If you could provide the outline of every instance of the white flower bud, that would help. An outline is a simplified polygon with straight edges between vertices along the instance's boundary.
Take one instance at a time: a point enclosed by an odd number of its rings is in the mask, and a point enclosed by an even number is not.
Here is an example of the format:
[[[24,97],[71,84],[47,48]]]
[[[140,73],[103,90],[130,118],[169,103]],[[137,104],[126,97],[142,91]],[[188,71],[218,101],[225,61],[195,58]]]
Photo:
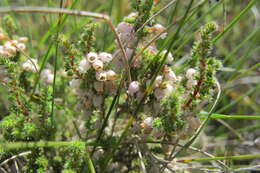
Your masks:
[[[161,84],[163,80],[163,76],[159,75],[156,77],[154,84],[156,88],[157,87]]]
[[[37,59],[29,59],[25,61],[22,65],[22,69],[28,71],[37,72],[39,70],[38,63]]]
[[[132,32],[134,28],[132,24],[124,22],[120,22],[122,23],[119,23],[117,27],[117,31],[120,33],[131,33]]]
[[[196,70],[192,68],[189,68],[186,72],[186,76],[188,79],[192,79],[195,75],[196,74]]]
[[[176,83],[178,79],[177,78],[174,72],[170,69],[166,71],[164,71],[164,77],[165,79],[174,83],[175,81]]]
[[[111,54],[104,52],[103,52],[99,54],[99,58],[103,63],[107,63],[111,61],[112,61],[113,58]]]
[[[50,69],[45,69],[41,72],[41,76],[44,82],[46,82],[48,84],[52,84],[53,83],[54,75]]]
[[[164,90],[160,88],[156,88],[154,91],[154,93],[155,97],[159,100],[163,98],[165,95]]]
[[[165,86],[165,88],[157,88],[154,90],[154,94],[157,99],[159,100],[163,98],[163,97],[172,93],[174,89],[173,90],[173,86],[167,83]]]
[[[92,66],[96,71],[100,71],[103,70],[103,62],[99,60],[97,60],[93,62]]]
[[[172,85],[168,84],[166,84],[166,88],[164,89],[165,95],[168,95],[172,93],[174,89]]]
[[[115,80],[119,77],[118,76],[114,71],[110,70],[109,70],[107,71],[106,72],[107,76],[107,80]]]
[[[85,59],[84,59],[80,61],[79,66],[78,68],[79,72],[83,73],[87,72],[87,71],[90,67],[89,61],[88,61]]]
[[[4,46],[4,50],[10,54],[15,54],[17,50],[16,51],[16,47],[13,46],[11,42],[10,43],[9,41],[5,43]]]
[[[128,18],[137,17],[138,13],[136,12],[132,12],[127,16]]]
[[[182,76],[177,76],[177,81],[181,81],[182,80]]]
[[[139,91],[140,88],[139,83],[138,81],[135,81],[131,82],[128,88],[127,93],[132,96],[138,91]]]
[[[19,43],[15,46],[18,48],[19,52],[20,50],[23,51],[26,49],[26,45],[22,43]]]
[[[160,24],[155,24],[155,25],[151,27],[152,31],[157,32],[161,32],[165,31],[165,27]]]
[[[106,72],[101,71],[97,71],[96,74],[96,79],[99,81],[106,81],[107,80],[107,76]]]
[[[104,89],[104,83],[102,82],[97,81],[99,82],[94,82],[94,89],[99,93],[103,93]]]
[[[174,58],[171,52],[169,52],[167,57],[167,61],[165,61],[169,64],[172,64],[174,59]],[[167,52],[167,50],[164,50],[162,53],[165,55]]]
[[[166,28],[160,24],[155,24],[155,25],[151,27],[151,31],[155,33],[156,34],[160,34],[158,33],[165,32],[159,37],[163,39],[166,38],[167,34],[166,32]]]
[[[147,117],[147,119],[146,117],[140,125],[144,130],[144,133],[147,134],[151,133],[153,126],[152,128],[153,123],[152,125],[153,119],[152,117]]]
[[[87,60],[91,63],[96,62],[94,61],[98,60],[98,56],[97,53],[93,52],[91,52],[87,54]]]
[[[152,128],[153,124],[153,118],[152,117],[149,117],[145,118],[143,122],[147,127]]]
[[[21,37],[17,40],[21,43],[26,43],[28,40],[28,38],[26,37]]]

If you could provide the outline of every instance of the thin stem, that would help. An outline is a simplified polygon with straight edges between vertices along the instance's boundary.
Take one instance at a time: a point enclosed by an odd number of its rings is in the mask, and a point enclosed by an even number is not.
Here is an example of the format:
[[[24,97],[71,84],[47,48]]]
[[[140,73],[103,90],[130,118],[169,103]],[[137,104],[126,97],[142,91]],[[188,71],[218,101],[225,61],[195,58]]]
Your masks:
[[[257,154],[253,155],[245,155],[229,156],[223,156],[211,158],[198,158],[183,160],[178,160],[177,162],[189,163],[190,162],[204,162],[216,160],[242,160],[252,159],[256,159],[260,158],[260,154]]]

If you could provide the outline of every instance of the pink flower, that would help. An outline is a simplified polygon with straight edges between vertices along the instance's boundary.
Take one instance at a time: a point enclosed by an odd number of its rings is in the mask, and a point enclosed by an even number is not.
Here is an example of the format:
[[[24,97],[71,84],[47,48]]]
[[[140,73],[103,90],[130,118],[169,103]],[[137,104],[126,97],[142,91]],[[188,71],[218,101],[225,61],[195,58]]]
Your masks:
[[[111,54],[104,52],[103,52],[99,54],[99,58],[103,63],[107,63],[111,61],[112,61],[113,58]]]
[[[127,93],[132,96],[138,91],[139,91],[140,87],[139,85],[140,85],[138,81],[134,81],[132,82],[131,82],[128,88]]]
[[[189,68],[186,72],[186,76],[188,79],[192,79],[195,75],[197,71],[193,68]]]
[[[94,61],[98,60],[98,56],[97,53],[93,52],[91,52],[86,55],[87,56],[87,60],[91,63],[96,62]]]
[[[99,60],[97,60],[93,62],[92,66],[96,71],[100,71],[103,70],[103,62]]]

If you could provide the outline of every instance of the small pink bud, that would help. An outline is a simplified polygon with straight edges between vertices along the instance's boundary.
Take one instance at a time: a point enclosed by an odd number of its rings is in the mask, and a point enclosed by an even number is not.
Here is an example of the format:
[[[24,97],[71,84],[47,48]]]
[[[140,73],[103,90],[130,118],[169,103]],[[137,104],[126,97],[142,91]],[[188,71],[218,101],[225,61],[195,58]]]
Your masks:
[[[107,71],[106,72],[107,76],[107,80],[115,80],[119,77],[118,76],[114,71],[110,70],[109,70]]]
[[[19,43],[15,46],[17,47],[19,51],[24,51],[26,48],[25,44],[21,43]]]
[[[84,59],[80,61],[79,66],[78,68],[79,72],[83,73],[87,72],[87,71],[90,67],[89,61],[88,61],[85,59]]]
[[[103,52],[99,54],[99,58],[103,63],[107,63],[111,61],[112,61],[113,58],[111,54],[104,52]]]
[[[106,72],[101,71],[97,71],[96,74],[96,79],[99,81],[106,81],[107,80],[107,76]]]
[[[131,33],[132,32],[134,28],[132,24],[124,22],[120,22],[122,23],[119,23],[117,27],[117,31],[120,33]]]
[[[91,52],[87,54],[87,60],[91,63],[96,62],[94,61],[98,60],[98,56],[97,53],[93,52]]]
[[[191,68],[189,68],[186,72],[186,76],[188,79],[192,79],[195,75],[197,71],[195,69]]]
[[[39,68],[37,59],[29,59],[25,61],[22,65],[22,69],[27,71],[31,71],[35,72],[39,70]]]
[[[93,62],[92,66],[96,71],[100,71],[103,70],[103,62],[99,60],[97,60]]]
[[[154,85],[155,83],[155,87],[157,87],[161,84],[163,80],[163,76],[159,75],[158,75],[155,80]]]
[[[131,82],[128,88],[127,93],[132,96],[138,91],[139,91],[140,88],[139,83],[138,81],[135,81]]]
[[[156,88],[154,91],[154,93],[155,97],[159,100],[163,98],[165,95],[164,90],[160,88]]]
[[[178,79],[177,78],[174,72],[170,69],[164,72],[164,77],[165,79],[174,83],[175,81],[176,83]]]
[[[26,37],[21,37],[18,39],[19,43],[24,43],[28,42],[28,38]]]

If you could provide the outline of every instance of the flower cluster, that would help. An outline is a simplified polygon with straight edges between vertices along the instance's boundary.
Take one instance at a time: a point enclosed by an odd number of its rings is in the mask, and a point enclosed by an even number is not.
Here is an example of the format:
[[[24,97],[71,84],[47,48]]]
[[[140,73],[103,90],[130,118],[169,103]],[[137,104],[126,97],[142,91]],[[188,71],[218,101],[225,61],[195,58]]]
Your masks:
[[[3,42],[3,45],[0,45],[0,56],[5,57],[9,57],[13,56],[18,52],[24,51],[26,48],[25,44],[28,40],[28,38],[26,37],[19,37],[18,39],[10,40],[9,39],[7,35],[2,31],[0,29],[0,42]]]

